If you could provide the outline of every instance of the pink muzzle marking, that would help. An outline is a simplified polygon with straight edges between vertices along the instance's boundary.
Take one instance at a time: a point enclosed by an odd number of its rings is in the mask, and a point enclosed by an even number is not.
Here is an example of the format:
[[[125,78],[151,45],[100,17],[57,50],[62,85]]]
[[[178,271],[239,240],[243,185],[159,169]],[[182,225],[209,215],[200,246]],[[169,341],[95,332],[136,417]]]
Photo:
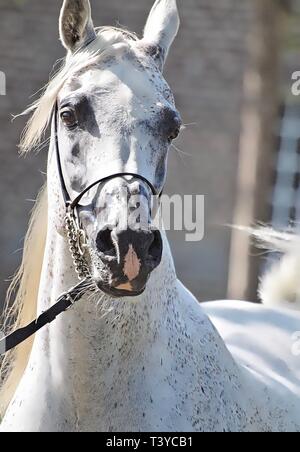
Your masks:
[[[137,278],[140,272],[141,267],[141,263],[132,245],[130,245],[126,256],[124,262],[124,266],[123,271],[124,275],[128,278],[129,282],[133,281],[136,277]]]

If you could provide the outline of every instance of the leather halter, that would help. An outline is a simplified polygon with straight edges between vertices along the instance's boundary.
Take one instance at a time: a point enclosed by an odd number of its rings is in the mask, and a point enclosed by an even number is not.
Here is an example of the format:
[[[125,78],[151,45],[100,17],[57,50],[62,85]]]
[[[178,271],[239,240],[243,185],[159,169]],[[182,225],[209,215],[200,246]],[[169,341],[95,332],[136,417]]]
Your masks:
[[[99,179],[88,186],[72,201],[68,191],[66,185],[63,173],[59,147],[58,136],[58,107],[56,103],[54,118],[55,142],[56,154],[57,158],[58,170],[62,192],[66,208],[73,210],[79,206],[81,200],[86,193],[93,188],[98,185],[102,185],[116,178],[123,177],[132,177],[140,180],[146,184],[150,189],[153,196],[161,196],[161,193],[158,193],[151,182],[143,176],[135,173],[129,172],[125,172],[115,173],[111,175]]]
[[[91,279],[87,271],[82,276],[78,270],[77,271],[74,255],[72,254],[76,270],[80,276],[81,282],[66,293],[62,294],[54,305],[42,314],[35,320],[28,325],[13,332],[0,340],[0,355],[3,355],[23,342],[32,336],[46,325],[52,323],[58,316],[72,307],[75,302],[79,301],[82,297],[91,287]],[[78,233],[82,232],[80,228],[78,212],[75,219],[75,210],[80,207],[80,201],[87,192],[97,185],[102,185],[111,180],[120,177],[126,177],[130,176],[143,182],[149,187],[153,196],[160,197],[163,189],[159,194],[152,184],[152,183],[142,176],[131,172],[123,172],[114,174],[100,179],[94,182],[87,187],[73,200],[71,198],[67,189],[63,173],[58,138],[58,106],[56,102],[55,109],[53,115],[53,119],[55,139],[55,148],[59,178],[66,211],[66,225],[73,221]]]

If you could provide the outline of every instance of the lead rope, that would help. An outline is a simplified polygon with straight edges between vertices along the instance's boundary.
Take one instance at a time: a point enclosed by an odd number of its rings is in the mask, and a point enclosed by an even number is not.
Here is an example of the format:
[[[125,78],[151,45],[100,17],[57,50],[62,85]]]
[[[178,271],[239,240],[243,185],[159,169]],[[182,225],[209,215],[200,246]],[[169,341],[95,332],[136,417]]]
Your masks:
[[[69,247],[76,272],[80,281],[79,284],[60,296],[56,303],[43,313],[35,320],[28,325],[17,330],[0,340],[0,355],[3,355],[32,336],[38,331],[46,325],[54,321],[58,316],[72,307],[75,302],[79,301],[86,292],[91,289],[91,278],[87,263],[84,256],[86,244],[86,237],[84,232],[78,225],[76,221],[75,215],[71,207],[67,206],[67,211],[65,219],[65,226],[68,238]]]
[[[70,251],[76,272],[80,281],[79,284],[60,296],[56,303],[43,313],[35,320],[28,325],[17,330],[0,340],[0,355],[3,355],[32,336],[38,331],[46,325],[54,321],[58,316],[72,307],[75,302],[79,301],[86,292],[91,289],[91,280],[87,262],[84,257],[86,244],[86,237],[84,232],[77,224],[74,213],[71,207],[67,207],[67,211],[65,219],[65,226],[67,234]]]
[[[59,315],[68,310],[77,302],[81,299],[84,294],[91,289],[91,282],[90,278],[82,280],[74,287],[67,292],[63,294],[58,298],[57,302],[46,311],[42,313],[39,317],[26,326],[18,329],[0,340],[0,355],[3,355],[23,342],[32,336],[38,331],[48,324],[52,323]]]

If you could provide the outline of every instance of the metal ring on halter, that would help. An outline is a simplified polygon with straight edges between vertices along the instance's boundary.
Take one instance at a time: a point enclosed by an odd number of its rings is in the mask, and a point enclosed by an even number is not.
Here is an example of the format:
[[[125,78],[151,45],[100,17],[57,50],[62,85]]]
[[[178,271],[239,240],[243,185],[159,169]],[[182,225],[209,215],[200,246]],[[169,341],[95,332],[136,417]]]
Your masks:
[[[69,303],[70,304],[68,308],[67,306],[66,312],[67,311],[72,308],[76,301],[76,299],[72,297],[70,293],[65,293],[64,295],[66,299]]]

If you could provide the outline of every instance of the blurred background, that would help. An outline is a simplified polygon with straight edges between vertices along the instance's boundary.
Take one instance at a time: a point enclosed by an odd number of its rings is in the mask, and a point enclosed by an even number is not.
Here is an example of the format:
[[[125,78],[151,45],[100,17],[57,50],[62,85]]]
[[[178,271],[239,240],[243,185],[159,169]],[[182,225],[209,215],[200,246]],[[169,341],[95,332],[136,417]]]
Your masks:
[[[179,277],[201,301],[229,297],[255,301],[258,277],[262,266],[262,259],[247,236],[226,226],[230,224],[252,225],[256,221],[268,221],[281,228],[300,218],[300,97],[291,95],[292,73],[300,69],[300,0],[177,0],[182,21],[179,35],[170,54],[165,74],[175,94],[178,107],[187,126],[176,146],[183,152],[171,150],[167,193],[206,194],[205,221],[205,239],[199,243],[186,243],[184,233],[170,233],[171,244]],[[11,124],[11,115],[19,113],[33,100],[29,98],[47,82],[53,63],[65,55],[58,39],[58,18],[62,0],[0,0],[0,70],[6,74],[7,94],[0,98],[0,300],[4,299],[8,279],[14,272],[20,262],[22,245],[33,200],[45,179],[47,151],[24,158],[18,157],[17,144],[26,119],[21,117]],[[95,25],[122,25],[140,34],[154,0],[91,0]]]

